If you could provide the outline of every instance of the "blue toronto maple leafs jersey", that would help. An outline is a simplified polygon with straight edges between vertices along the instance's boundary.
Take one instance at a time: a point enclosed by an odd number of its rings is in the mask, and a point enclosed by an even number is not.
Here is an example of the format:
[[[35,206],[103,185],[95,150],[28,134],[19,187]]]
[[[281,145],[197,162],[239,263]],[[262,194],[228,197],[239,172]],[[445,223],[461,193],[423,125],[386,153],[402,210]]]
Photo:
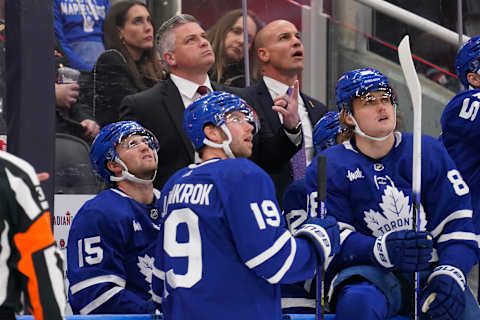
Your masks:
[[[153,275],[154,296],[162,296],[162,308],[167,319],[227,319],[231,320],[260,319],[281,319],[280,294],[280,283],[293,283],[313,277],[318,262],[314,246],[306,239],[293,237],[286,227],[277,203],[274,186],[269,176],[249,159],[213,159],[197,165],[192,165],[179,171],[167,182],[162,191],[165,207]]]
[[[137,202],[118,189],[109,189],[101,193],[84,204],[74,218],[69,234],[67,249],[67,276],[69,283],[68,297],[74,314],[89,314],[93,313],[106,314],[135,314],[150,313],[154,310],[151,298],[151,280],[155,246],[159,231],[159,225],[161,208],[160,203],[160,193],[155,189],[154,204],[148,205]]]
[[[479,112],[480,106],[480,90],[477,89],[473,90],[465,90],[456,95],[447,105],[444,110],[441,117],[442,133],[441,140],[470,188],[473,209],[478,217],[480,214],[480,116]],[[479,224],[476,228],[480,228]]]
[[[412,229],[412,155],[413,135],[396,132],[394,145],[387,155],[377,160],[368,157],[359,152],[352,140],[329,148],[320,154],[327,156],[327,214],[336,217],[340,227],[342,248],[330,266],[334,274],[350,264],[365,264],[371,261],[354,261],[355,256],[362,257],[359,251],[368,247],[361,242],[371,243],[372,239],[392,230]],[[445,149],[440,142],[429,136],[422,136],[421,206],[420,229],[429,231],[434,236],[434,260],[439,259],[439,263],[456,266],[466,274],[477,261],[476,251],[478,247],[472,219],[471,199],[467,186]],[[316,193],[317,183],[317,162],[313,161],[307,169],[306,183],[309,194]],[[369,252],[363,252],[365,257],[369,257]]]

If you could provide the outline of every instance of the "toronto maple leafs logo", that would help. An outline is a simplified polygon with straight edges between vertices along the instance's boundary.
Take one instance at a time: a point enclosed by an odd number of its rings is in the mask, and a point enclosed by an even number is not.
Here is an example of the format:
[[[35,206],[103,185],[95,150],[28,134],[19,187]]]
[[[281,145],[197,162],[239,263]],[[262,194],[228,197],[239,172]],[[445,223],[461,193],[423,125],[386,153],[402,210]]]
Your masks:
[[[146,254],[142,257],[138,255],[138,261],[137,265],[141,274],[145,276],[145,281],[150,284],[150,289],[149,293],[152,293],[151,287],[152,279],[152,273],[154,261],[154,257],[151,257]]]
[[[365,216],[364,220],[368,227],[372,232],[373,236],[377,237],[382,235],[387,232],[394,230],[403,230],[412,228],[412,208],[409,201],[409,196],[405,196],[403,192],[398,190],[395,186],[388,185],[384,190],[384,194],[382,196],[382,201],[379,205],[383,212],[380,213],[371,209],[368,211],[364,211]],[[426,222],[425,213],[422,206],[420,204],[420,230],[425,230]]]

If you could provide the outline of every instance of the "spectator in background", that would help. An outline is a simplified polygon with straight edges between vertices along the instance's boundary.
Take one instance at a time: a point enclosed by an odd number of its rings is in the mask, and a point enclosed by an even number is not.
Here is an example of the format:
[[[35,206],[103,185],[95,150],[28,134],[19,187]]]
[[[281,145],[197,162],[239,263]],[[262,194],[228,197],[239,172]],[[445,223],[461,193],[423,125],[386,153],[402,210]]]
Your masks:
[[[56,112],[56,133],[64,133],[79,137],[91,143],[99,131],[99,126],[94,120],[91,108],[84,104],[78,102],[79,91],[80,87],[75,79],[70,79],[66,82],[67,77],[59,77],[58,74],[60,69],[69,69],[70,72],[78,72],[77,70],[63,67],[68,64],[68,62],[61,48],[57,41],[56,46],[54,51],[57,76],[57,80],[55,84]]]
[[[153,259],[158,234],[161,208],[159,198],[161,193],[153,188],[152,182],[156,172],[157,162],[158,141],[153,134],[133,121],[113,123],[101,129],[91,148],[90,157],[94,169],[112,188],[102,192],[81,207],[74,219],[69,233],[67,249],[67,276],[70,286],[68,292],[70,305],[74,314],[147,314],[155,312],[151,298],[151,286]]]
[[[244,47],[244,34],[242,10],[236,9],[225,14],[208,32],[207,37],[211,44],[215,54],[215,63],[209,73],[211,78],[218,82],[229,86],[238,87],[245,87]],[[262,24],[253,12],[248,11],[247,21],[248,43],[249,52],[253,43],[255,35],[261,29]],[[252,70],[254,59],[250,59],[250,70]]]
[[[94,64],[100,54],[104,51],[103,38],[103,21],[110,6],[110,0],[54,0],[54,24],[55,34],[68,59],[70,67],[83,71],[91,71]]]
[[[265,156],[254,161],[270,174],[275,184],[278,200],[281,201],[284,190],[292,181],[304,175],[306,166],[313,159],[313,152],[312,129],[314,125],[327,111],[326,106],[314,99],[300,92],[298,98],[298,110],[290,110],[294,113],[286,117],[284,112],[292,107],[285,103],[286,93],[290,91],[304,67],[304,48],[297,28],[287,20],[277,20],[270,23],[258,32],[255,39],[255,50],[263,76],[258,83],[248,88],[247,93],[262,122],[262,131],[259,136],[277,135],[283,136],[282,157]],[[254,146],[254,155],[263,152]],[[278,107],[272,108],[274,101],[279,103]]]
[[[152,87],[162,78],[163,67],[154,42],[154,30],[150,14],[142,1],[132,0],[126,0],[114,4],[108,12],[104,24],[104,38],[106,51],[101,54],[94,67],[93,73],[82,85],[80,101],[92,107],[94,118],[102,126],[119,120],[119,105],[124,97]]]
[[[0,152],[0,205],[2,209],[0,213],[0,309],[0,320],[15,320],[15,313],[22,311],[30,311],[35,320],[41,320],[46,319],[59,320],[63,319],[66,301],[63,278],[63,263],[62,254],[57,250],[52,231],[49,207],[39,182],[45,174],[36,175],[32,166],[25,161],[6,152]],[[22,300],[26,302],[26,306],[22,306]]]
[[[77,103],[78,91],[79,87],[77,83],[61,84],[55,84],[56,108],[56,114],[57,112],[56,123],[57,127],[56,132],[61,133],[65,133],[80,137],[90,143],[92,142],[99,130],[99,126],[93,118],[90,107],[80,103]]]

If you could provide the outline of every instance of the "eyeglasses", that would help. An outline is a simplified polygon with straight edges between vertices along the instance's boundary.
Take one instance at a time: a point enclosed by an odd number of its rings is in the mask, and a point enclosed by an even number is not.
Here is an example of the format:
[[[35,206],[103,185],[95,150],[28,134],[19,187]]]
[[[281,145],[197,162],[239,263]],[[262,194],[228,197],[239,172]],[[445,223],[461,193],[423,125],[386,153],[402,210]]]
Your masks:
[[[392,103],[392,95],[389,93],[384,93],[379,96],[376,96],[372,94],[368,93],[367,94],[360,96],[360,100],[363,106],[367,106],[376,105],[377,103],[386,104]]]

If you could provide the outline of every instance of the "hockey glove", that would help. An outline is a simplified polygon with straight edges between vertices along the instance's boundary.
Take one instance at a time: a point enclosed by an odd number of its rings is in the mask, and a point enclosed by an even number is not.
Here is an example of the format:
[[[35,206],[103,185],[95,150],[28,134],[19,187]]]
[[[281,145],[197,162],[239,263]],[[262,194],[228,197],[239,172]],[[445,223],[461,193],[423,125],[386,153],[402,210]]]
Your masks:
[[[304,224],[300,226],[294,234],[296,236],[306,237],[314,243],[317,253],[320,259],[320,263],[324,263],[326,257],[332,256],[338,252],[340,248],[340,235],[338,225],[336,219],[333,217],[329,216],[324,219],[313,217],[307,220]]]
[[[465,277],[461,270],[453,266],[447,265],[440,265],[434,269],[433,273],[429,276],[426,287],[424,288],[420,305],[422,308],[422,313],[426,313],[431,319],[440,320],[454,320],[461,319],[465,308],[465,293],[464,293],[466,285]]]
[[[417,232],[410,230],[401,230],[399,231],[391,231],[377,238],[374,245],[373,252],[373,259],[376,264],[382,268],[389,270],[397,270],[403,272],[411,272],[420,271],[428,268],[432,253],[433,239],[429,232]]]
[[[335,144],[335,139],[340,130],[339,112],[327,112],[315,125],[313,131],[313,139],[315,152],[317,153],[326,148]]]

